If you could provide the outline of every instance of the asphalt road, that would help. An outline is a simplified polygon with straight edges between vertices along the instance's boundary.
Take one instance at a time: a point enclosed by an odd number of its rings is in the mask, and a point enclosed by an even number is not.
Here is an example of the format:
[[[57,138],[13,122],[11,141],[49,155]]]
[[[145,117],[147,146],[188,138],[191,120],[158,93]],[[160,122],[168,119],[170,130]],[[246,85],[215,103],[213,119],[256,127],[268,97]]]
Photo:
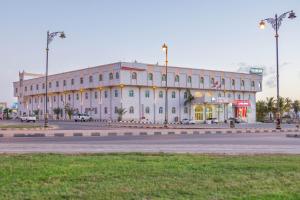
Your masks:
[[[178,153],[209,153],[232,154],[300,154],[300,138],[288,138],[282,133],[273,133],[253,134],[222,134],[186,135],[171,135],[149,136],[118,136],[96,137],[56,137],[34,138],[0,138],[0,152],[3,153],[64,153],[96,153],[119,152],[155,152]]]

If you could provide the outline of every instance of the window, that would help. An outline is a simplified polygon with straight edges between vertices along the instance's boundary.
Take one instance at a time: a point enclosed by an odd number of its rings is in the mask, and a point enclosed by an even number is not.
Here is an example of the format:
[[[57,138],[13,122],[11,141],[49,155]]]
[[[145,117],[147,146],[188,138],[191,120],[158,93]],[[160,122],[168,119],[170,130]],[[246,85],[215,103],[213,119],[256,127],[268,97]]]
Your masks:
[[[102,74],[99,74],[99,81],[102,81],[103,79],[103,78]]]
[[[187,99],[187,92],[184,92],[184,99]]]
[[[33,90],[33,86],[31,84],[30,89],[31,92]]]
[[[171,94],[172,98],[176,98],[176,94],[175,91],[172,91],[172,96]]]
[[[74,85],[74,79],[72,77],[71,81],[71,85]]]
[[[211,78],[211,84],[214,85],[215,83],[215,79],[213,78]]]
[[[109,73],[109,80],[112,80],[113,78],[113,73]]]
[[[39,85],[37,84],[36,86],[36,90],[39,90]]]
[[[45,83],[42,84],[42,89],[45,89]]]
[[[179,82],[179,75],[176,75],[175,78],[175,82]]]
[[[253,80],[251,83],[251,87],[255,87],[255,82]]]
[[[119,91],[118,90],[114,90],[114,96],[117,97],[118,97],[118,93]]]
[[[61,101],[63,101],[63,95],[61,95]]]
[[[25,86],[25,93],[27,90],[27,86]]]
[[[174,107],[172,107],[172,113],[175,114],[176,112],[176,108]]]
[[[43,97],[41,97],[40,102],[43,103]]]
[[[226,79],[222,78],[222,85],[225,85],[225,80]]]
[[[162,76],[162,81],[166,81],[166,75],[164,73]]]
[[[204,77],[201,77],[200,79],[200,83],[203,84],[204,84]]]
[[[133,72],[131,76],[132,79],[137,79],[137,73],[135,72]]]
[[[241,95],[239,93],[238,95],[238,99],[241,99]]]
[[[68,94],[68,101],[71,101],[71,96],[72,95]]]
[[[235,81],[236,80],[232,79],[232,86],[235,86]]]
[[[245,85],[245,84],[244,80],[241,80],[241,86],[244,87]]]
[[[31,99],[29,99],[29,104],[31,104]]]
[[[149,90],[146,90],[145,93],[145,97],[148,98],[150,97],[150,93]]]
[[[88,93],[86,91],[85,95],[85,99],[88,99]]]
[[[133,90],[129,90],[129,97],[134,97],[134,91]]]
[[[188,83],[191,83],[192,81],[192,77],[190,76],[188,76]]]
[[[79,100],[79,94],[77,92],[76,97],[76,99]]]
[[[188,112],[188,107],[184,107],[184,113],[187,114]]]
[[[83,84],[84,81],[82,76],[80,79],[80,84]]]
[[[148,80],[152,81],[153,79],[153,74],[152,73],[148,73]]]
[[[97,114],[98,112],[98,110],[96,106],[94,109],[94,114]]]
[[[18,88],[15,88],[15,93],[18,93]]]
[[[108,96],[108,91],[106,89],[104,92],[104,97],[107,98]]]
[[[118,113],[118,107],[114,107],[114,113]]]
[[[56,102],[56,96],[54,96],[53,99],[54,102]]]
[[[98,94],[97,90],[94,94],[94,98],[97,99],[98,98]]]
[[[108,110],[106,106],[104,109],[104,113],[107,114],[108,112]]]
[[[145,108],[145,113],[149,114],[150,112],[150,108],[148,107]]]
[[[66,80],[63,80],[63,86],[66,86]]]
[[[59,81],[56,81],[56,87],[59,87]]]
[[[159,98],[163,98],[163,91],[159,91]]]
[[[132,105],[129,109],[129,113],[132,114],[134,113],[134,107]]]
[[[93,76],[89,76],[89,82],[92,83],[93,81]]]
[[[229,98],[231,98],[231,94],[230,93],[226,96]]]
[[[163,107],[159,107],[159,114],[162,114],[163,112]]]
[[[116,79],[119,79],[119,72],[116,72]]]

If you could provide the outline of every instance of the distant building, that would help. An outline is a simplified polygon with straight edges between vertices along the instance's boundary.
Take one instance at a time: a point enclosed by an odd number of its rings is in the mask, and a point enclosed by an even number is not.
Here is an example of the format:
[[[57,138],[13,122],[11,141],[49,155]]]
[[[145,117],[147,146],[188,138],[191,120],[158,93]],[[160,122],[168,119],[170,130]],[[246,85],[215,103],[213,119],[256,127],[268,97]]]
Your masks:
[[[118,116],[117,111],[118,108],[125,108],[126,112],[123,117],[123,120],[140,120],[145,118],[154,123],[163,123],[165,118],[165,100],[166,94],[165,87],[166,83],[165,66],[156,65],[133,62],[119,62],[110,64],[52,75],[49,76],[48,81],[49,98],[47,98],[50,117],[54,115],[53,109],[58,107],[63,109],[67,104],[75,109],[80,113],[89,113],[94,119],[107,120],[116,120]],[[240,73],[170,66],[168,69],[167,79],[168,91],[168,122],[177,122],[187,118],[202,122],[209,118],[217,118],[220,122],[233,117],[240,118],[248,122],[256,122],[256,93],[262,91],[262,75],[253,73]],[[14,94],[18,99],[18,115],[31,114],[37,111],[42,119],[45,112],[45,76],[41,77],[25,80],[20,75],[20,80],[14,83]],[[195,98],[192,102],[185,104],[185,102],[188,97],[188,90]],[[63,117],[66,117],[64,110]]]

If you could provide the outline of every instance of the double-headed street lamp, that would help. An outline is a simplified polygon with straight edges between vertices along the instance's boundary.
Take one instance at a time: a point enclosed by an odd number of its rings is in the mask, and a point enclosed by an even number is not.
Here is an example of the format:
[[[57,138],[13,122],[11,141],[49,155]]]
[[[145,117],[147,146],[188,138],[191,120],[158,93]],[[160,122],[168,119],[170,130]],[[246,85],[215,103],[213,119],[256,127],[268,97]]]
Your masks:
[[[265,22],[267,22],[272,25],[273,29],[275,30],[276,46],[276,63],[277,81],[277,104],[276,123],[276,129],[281,129],[281,124],[280,107],[279,103],[280,105],[279,84],[279,67],[278,48],[278,40],[279,34],[278,36],[278,31],[283,19],[288,15],[289,20],[290,19],[292,19],[296,18],[296,17],[295,13],[291,10],[282,14],[278,17],[278,16],[276,13],[275,18],[267,18],[260,21],[259,26],[262,29],[264,29],[266,24]]]
[[[54,38],[55,36],[59,35],[59,37],[63,39],[66,38],[65,33],[61,31],[59,32],[55,32],[49,33],[51,32],[47,31],[47,39],[46,56],[46,67],[45,84],[45,109],[44,126],[45,128],[48,127],[48,61],[49,45]]]
[[[162,47],[162,48],[165,53],[165,83],[166,81],[165,88],[165,117],[164,126],[167,127],[168,121],[168,84],[167,86],[168,80],[168,75],[167,77],[168,71],[168,46],[164,43]]]

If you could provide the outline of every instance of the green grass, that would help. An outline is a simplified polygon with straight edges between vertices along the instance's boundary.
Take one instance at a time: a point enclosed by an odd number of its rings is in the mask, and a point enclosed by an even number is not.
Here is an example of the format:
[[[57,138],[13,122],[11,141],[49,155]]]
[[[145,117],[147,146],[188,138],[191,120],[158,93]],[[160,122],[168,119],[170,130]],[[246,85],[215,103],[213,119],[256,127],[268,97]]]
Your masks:
[[[17,129],[28,128],[39,128],[43,126],[36,124],[8,124],[6,125],[0,125],[0,129],[6,129],[13,128]]]
[[[300,199],[300,156],[284,155],[237,156],[172,154],[101,154],[79,155],[35,154],[25,155],[0,155],[0,199],[38,199],[115,199],[209,199],[213,200],[222,199],[264,199]]]

